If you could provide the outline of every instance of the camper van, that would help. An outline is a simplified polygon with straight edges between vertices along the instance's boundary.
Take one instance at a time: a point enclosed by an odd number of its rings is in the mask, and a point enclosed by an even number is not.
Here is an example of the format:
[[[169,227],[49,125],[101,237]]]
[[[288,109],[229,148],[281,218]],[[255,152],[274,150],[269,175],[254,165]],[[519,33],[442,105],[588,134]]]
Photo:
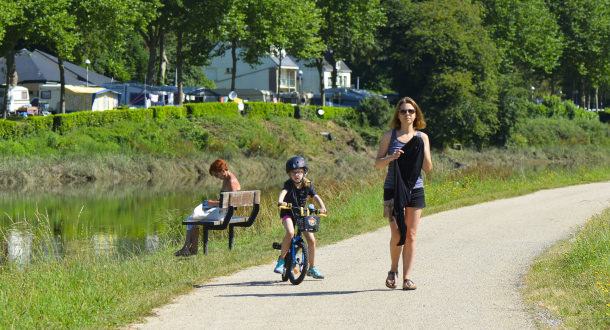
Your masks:
[[[24,106],[26,107],[30,105],[29,96],[29,92],[26,87],[18,86],[9,87],[9,94],[7,106],[9,114],[15,114],[18,109]],[[0,108],[2,108],[4,101],[5,86],[0,86]]]

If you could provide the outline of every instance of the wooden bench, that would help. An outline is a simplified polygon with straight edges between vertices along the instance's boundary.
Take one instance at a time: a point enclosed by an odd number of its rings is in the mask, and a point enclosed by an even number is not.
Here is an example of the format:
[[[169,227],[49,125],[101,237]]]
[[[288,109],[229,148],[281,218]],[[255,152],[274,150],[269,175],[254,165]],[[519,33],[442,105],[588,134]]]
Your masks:
[[[208,230],[222,230],[229,229],[229,249],[233,249],[234,233],[234,227],[248,227],[253,224],[259,212],[261,191],[259,190],[249,190],[251,191],[222,192],[220,196],[220,203],[219,207],[226,210],[226,214],[224,218],[219,220],[201,219],[194,219],[183,221],[182,225],[201,225],[203,229],[203,240],[204,254],[207,254]],[[237,207],[253,207],[249,216],[233,216]]]

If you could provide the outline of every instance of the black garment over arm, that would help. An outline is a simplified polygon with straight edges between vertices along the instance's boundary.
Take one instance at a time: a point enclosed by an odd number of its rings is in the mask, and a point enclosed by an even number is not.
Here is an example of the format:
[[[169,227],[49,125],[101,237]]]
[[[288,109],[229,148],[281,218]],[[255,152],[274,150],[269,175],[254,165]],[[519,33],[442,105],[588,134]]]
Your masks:
[[[412,139],[402,147],[403,153],[396,161],[394,168],[394,204],[393,215],[400,231],[400,239],[397,246],[401,246],[405,244],[407,228],[404,216],[404,208],[410,203],[411,197],[411,192],[418,178],[421,174],[421,170],[424,156],[424,142],[418,133]]]

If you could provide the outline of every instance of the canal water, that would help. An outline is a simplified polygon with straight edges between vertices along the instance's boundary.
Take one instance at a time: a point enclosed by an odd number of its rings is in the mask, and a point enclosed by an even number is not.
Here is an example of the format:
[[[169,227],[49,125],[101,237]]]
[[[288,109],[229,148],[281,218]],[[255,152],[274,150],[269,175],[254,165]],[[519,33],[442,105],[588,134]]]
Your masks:
[[[159,233],[168,231],[168,227],[186,218],[203,199],[218,199],[221,181],[208,176],[203,182],[187,183],[158,183],[154,185],[146,184],[139,186],[127,185],[99,188],[94,186],[76,187],[66,187],[53,191],[46,190],[0,191],[0,264],[8,262],[26,263],[36,253],[42,252],[60,257],[65,253],[68,246],[73,250],[73,245],[80,241],[77,248],[92,249],[97,253],[109,254],[142,253],[156,249],[159,245]],[[269,193],[277,193],[284,176],[270,179],[265,184],[257,183],[256,188]],[[242,187],[248,190],[248,185],[242,182]]]

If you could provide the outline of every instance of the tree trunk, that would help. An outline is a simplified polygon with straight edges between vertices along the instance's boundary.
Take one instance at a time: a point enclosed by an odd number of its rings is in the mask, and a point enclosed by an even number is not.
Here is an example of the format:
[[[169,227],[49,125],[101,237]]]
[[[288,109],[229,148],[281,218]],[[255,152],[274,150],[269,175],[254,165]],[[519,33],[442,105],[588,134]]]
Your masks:
[[[585,83],[585,79],[584,75],[581,75],[580,78],[580,104],[584,109],[586,105],[586,96],[585,87],[586,87]]]
[[[595,110],[596,108],[598,112],[600,108],[599,105],[599,87],[596,87],[595,90]]]
[[[332,88],[337,88],[337,76],[338,72],[336,66],[337,61],[335,59],[332,53],[331,52],[327,52],[327,59],[332,67],[331,80],[331,84]]]
[[[323,72],[324,64],[324,59],[316,59],[315,63],[319,76],[320,93],[321,97],[321,105],[324,106],[325,104],[324,82],[324,70]]]
[[[6,63],[6,80],[7,84],[5,85],[5,89],[3,103],[2,107],[3,111],[3,118],[6,119],[8,112],[8,103],[10,96],[9,92],[9,88],[17,85],[18,80],[17,76],[15,60],[15,51],[11,51],[7,54]]]
[[[236,52],[237,44],[237,40],[233,38],[231,48],[232,63],[231,82],[231,91],[235,91],[236,70],[237,58]]]
[[[159,39],[159,65],[157,75],[156,84],[159,85],[165,85],[166,75],[167,64],[168,62],[165,50],[164,32],[161,28]]]
[[[278,71],[276,89],[276,94],[279,100],[280,89],[281,79],[281,70],[282,58],[281,49],[280,52],[278,59],[279,59]]]
[[[152,27],[152,29],[145,37],[145,41],[149,50],[149,56],[147,70],[145,77],[145,84],[150,85],[154,85],[154,79],[155,75],[154,74],[156,62],[157,50],[158,45],[159,41],[159,35],[161,28],[159,27]]]
[[[183,39],[183,32],[178,30],[177,51],[176,59],[177,75],[178,100],[178,105],[181,106],[183,105],[183,101],[184,95],[182,87],[183,85],[182,73],[183,59],[182,55]]]
[[[65,74],[63,60],[62,58],[59,54],[57,57],[60,76],[60,112],[63,114],[67,113],[66,112],[65,95]]]

